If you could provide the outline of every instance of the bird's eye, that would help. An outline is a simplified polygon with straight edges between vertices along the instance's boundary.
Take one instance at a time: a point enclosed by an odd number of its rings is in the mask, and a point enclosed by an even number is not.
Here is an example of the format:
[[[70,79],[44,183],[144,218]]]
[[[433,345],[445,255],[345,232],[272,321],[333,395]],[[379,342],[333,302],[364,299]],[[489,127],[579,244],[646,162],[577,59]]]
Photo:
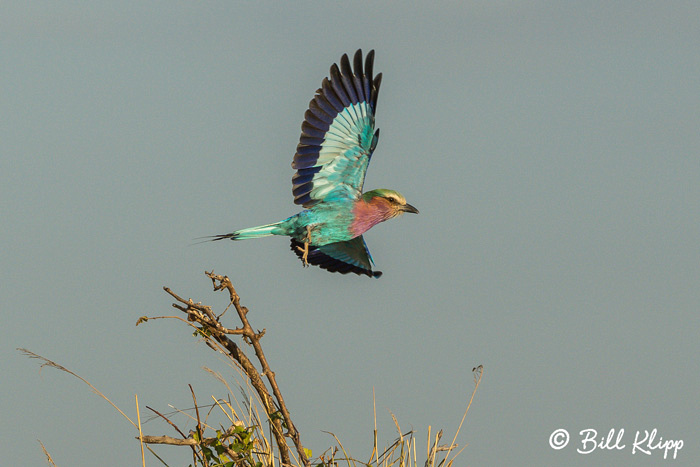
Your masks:
[[[395,198],[390,196],[391,197],[387,197],[387,200],[391,202],[392,203],[396,203],[396,199]]]

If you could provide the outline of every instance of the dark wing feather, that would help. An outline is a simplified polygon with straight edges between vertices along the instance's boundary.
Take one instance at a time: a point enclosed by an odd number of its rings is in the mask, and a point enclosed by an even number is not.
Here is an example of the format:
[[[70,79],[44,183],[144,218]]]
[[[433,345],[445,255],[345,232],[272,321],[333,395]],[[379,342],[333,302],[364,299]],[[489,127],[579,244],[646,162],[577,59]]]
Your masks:
[[[331,272],[338,272],[343,274],[352,273],[378,278],[382,275],[382,271],[373,271],[371,256],[362,236],[360,236],[348,241],[333,243],[318,247],[309,245],[308,264],[316,265]],[[303,255],[302,251],[304,244],[292,238],[291,243],[291,248],[300,259]]]
[[[368,53],[363,68],[362,51],[358,50],[354,55],[352,66],[347,55],[342,56],[339,67],[336,63],[330,68],[330,79],[326,78],[310,103],[302,127],[302,133],[292,165],[297,171],[292,180],[295,203],[308,208],[325,199],[356,198],[360,196],[368,164],[378,141],[378,132],[374,128],[378,92],[381,81],[381,74],[373,75],[374,50]]]

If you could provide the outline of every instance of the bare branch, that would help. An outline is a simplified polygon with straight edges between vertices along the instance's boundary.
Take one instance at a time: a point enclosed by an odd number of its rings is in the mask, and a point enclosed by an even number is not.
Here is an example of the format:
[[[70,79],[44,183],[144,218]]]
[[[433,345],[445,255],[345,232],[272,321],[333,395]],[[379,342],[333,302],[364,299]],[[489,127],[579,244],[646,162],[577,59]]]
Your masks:
[[[235,433],[236,426],[232,426],[219,437],[201,438],[201,442],[194,438],[195,431],[190,432],[190,437],[176,438],[165,435],[159,436],[142,436],[141,441],[146,444],[160,444],[178,446],[189,446],[196,451],[196,447],[217,445],[220,441],[220,438],[226,438]],[[227,448],[226,451],[228,456],[234,461],[238,460],[241,456],[237,453]],[[206,457],[196,456],[203,465],[207,465]]]
[[[196,446],[202,444],[206,444],[204,439],[200,444],[196,439],[192,438],[184,438],[186,439],[174,438],[166,435],[160,436],[156,436],[144,435],[142,438],[143,443],[150,444],[162,444],[184,446]]]
[[[229,296],[229,304],[225,311],[217,316],[210,307],[199,302],[195,303],[192,299],[185,299],[167,287],[162,288],[177,302],[171,305],[185,314],[187,322],[194,326],[200,335],[211,348],[226,354],[239,365],[257,394],[266,412],[279,450],[282,465],[291,464],[290,451],[285,437],[291,438],[303,466],[309,465],[306,453],[300,441],[300,436],[293,423],[276,380],[275,376],[263,351],[260,341],[265,334],[265,329],[256,332],[250,324],[248,318],[248,309],[240,304],[240,297],[228,277],[205,271],[205,275],[211,279],[214,291],[227,291]],[[229,335],[240,335],[247,344],[251,345],[262,368],[260,372],[237,344],[230,339]],[[220,318],[232,305],[236,311],[242,326],[232,329],[221,325]],[[194,393],[192,394],[197,412],[197,435],[201,440],[204,435]],[[181,441],[190,437],[183,437],[178,443],[182,445],[191,445],[189,441]],[[154,318],[143,317],[138,320],[137,325]],[[144,437],[144,442],[148,443],[147,439],[166,439],[162,437]],[[271,392],[262,378],[267,379]],[[172,444],[168,441],[164,444]]]

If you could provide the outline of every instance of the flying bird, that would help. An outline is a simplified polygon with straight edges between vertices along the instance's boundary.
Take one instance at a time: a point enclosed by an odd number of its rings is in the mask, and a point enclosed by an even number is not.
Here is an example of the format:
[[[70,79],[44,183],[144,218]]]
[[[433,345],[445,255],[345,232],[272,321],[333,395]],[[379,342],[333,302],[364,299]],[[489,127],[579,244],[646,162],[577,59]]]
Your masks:
[[[331,272],[352,273],[379,278],[382,272],[371,269],[374,263],[362,235],[374,225],[406,213],[418,213],[417,209],[406,202],[406,198],[395,190],[377,189],[362,193],[367,168],[378,142],[379,130],[375,130],[375,115],[382,74],[373,75],[374,50],[366,54],[363,67],[362,51],[358,49],[353,58],[353,66],[346,53],[341,57],[340,66],[333,64],[330,69],[330,78],[325,78],[311,101],[303,119],[301,137],[291,166],[297,171],[292,178],[294,202],[306,208],[297,214],[279,222],[240,230],[227,234],[213,236],[213,241],[225,239],[241,240],[276,235],[291,237],[291,248],[303,262],[305,266],[316,265]]]

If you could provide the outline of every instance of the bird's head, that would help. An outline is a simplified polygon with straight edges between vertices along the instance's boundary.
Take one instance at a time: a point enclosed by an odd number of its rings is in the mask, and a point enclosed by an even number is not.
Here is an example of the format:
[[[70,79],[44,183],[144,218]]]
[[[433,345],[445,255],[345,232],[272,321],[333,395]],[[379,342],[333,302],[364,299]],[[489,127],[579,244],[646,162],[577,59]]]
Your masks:
[[[377,189],[363,193],[363,200],[368,203],[376,205],[386,212],[387,219],[399,216],[405,212],[416,213],[420,212],[413,206],[407,203],[405,197],[396,191],[387,189]]]

